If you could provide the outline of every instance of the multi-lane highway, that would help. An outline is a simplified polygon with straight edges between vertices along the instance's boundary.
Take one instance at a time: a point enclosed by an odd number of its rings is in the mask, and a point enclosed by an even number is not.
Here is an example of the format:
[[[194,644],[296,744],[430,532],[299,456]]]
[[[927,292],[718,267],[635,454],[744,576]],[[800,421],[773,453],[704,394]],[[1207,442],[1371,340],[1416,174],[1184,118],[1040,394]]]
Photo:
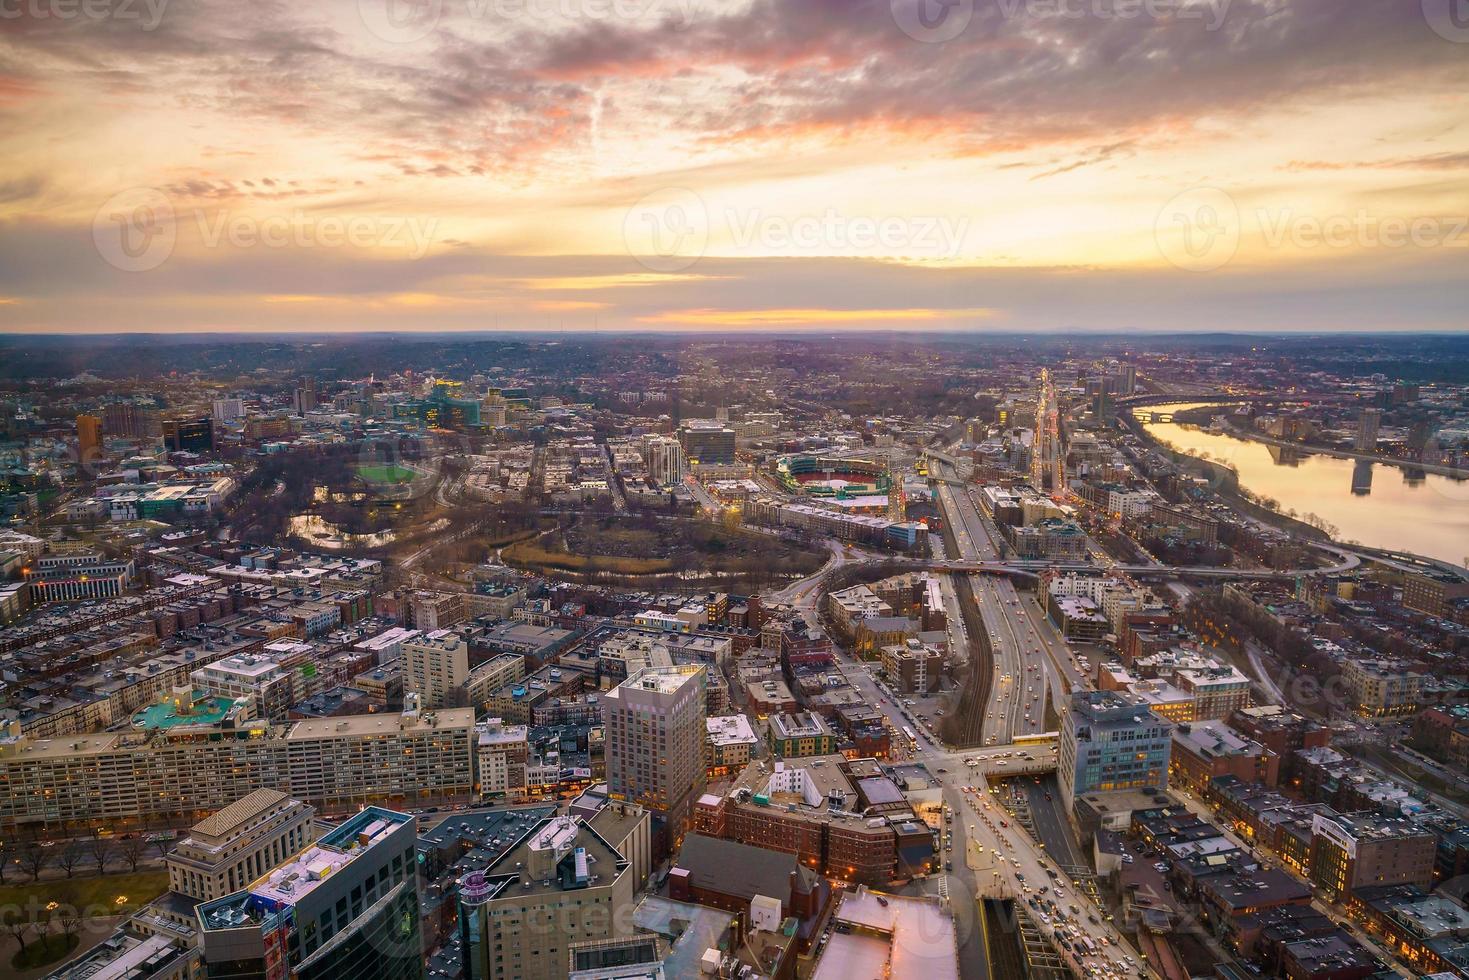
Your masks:
[[[1014,736],[1045,731],[1046,690],[1049,686],[1054,704],[1064,695],[1061,669],[1054,661],[1070,662],[1070,653],[1042,617],[1032,618],[1031,609],[1006,576],[971,576],[971,587],[985,626],[995,662],[983,730],[985,745],[1010,743]],[[1000,545],[968,489],[947,481],[955,475],[952,465],[939,457],[932,462],[937,478],[936,496],[963,560],[998,561]]]

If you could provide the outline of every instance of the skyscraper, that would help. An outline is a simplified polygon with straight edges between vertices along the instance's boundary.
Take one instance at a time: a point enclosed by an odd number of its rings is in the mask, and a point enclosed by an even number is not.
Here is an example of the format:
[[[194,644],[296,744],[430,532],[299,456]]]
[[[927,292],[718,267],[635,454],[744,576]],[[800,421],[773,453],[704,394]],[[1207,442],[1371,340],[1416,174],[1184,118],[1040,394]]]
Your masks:
[[[1355,446],[1356,450],[1360,452],[1375,452],[1378,439],[1382,412],[1376,408],[1364,408],[1360,414]]]
[[[76,423],[78,442],[78,461],[84,466],[93,464],[102,456],[102,419],[96,415],[83,414],[77,416]]]
[[[693,802],[705,786],[704,745],[706,730],[705,690],[707,679],[704,665],[685,665],[643,668],[603,697],[603,710],[606,727],[606,760],[609,794],[613,799],[639,803],[653,812],[659,842],[669,848],[682,835]]]

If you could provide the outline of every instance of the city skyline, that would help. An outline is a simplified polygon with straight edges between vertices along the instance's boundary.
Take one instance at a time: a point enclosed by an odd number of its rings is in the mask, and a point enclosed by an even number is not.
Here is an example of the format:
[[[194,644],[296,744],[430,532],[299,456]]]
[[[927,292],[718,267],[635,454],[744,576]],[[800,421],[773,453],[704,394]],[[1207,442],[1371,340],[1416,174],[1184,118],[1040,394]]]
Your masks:
[[[0,160],[0,332],[474,330],[1081,332],[1117,330],[1283,332],[1462,330],[1469,206],[1462,177],[1469,163],[1464,32],[1437,1],[1355,3],[1349,18],[1325,0],[1122,4],[860,2],[707,4],[694,0],[353,4],[232,8],[164,1],[68,7],[38,0],[18,8],[0,45]]]

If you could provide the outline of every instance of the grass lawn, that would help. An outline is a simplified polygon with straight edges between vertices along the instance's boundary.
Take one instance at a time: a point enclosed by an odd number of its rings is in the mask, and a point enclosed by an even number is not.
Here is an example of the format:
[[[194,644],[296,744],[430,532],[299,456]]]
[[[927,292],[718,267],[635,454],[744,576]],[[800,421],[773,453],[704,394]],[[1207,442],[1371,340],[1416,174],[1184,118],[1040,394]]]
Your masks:
[[[384,465],[359,465],[356,470],[362,478],[370,482],[378,484],[399,484],[411,482],[419,475],[413,470],[394,464]]]
[[[43,905],[52,901],[69,904],[85,910],[90,906],[106,907],[106,914],[125,914],[135,911],[168,889],[168,873],[160,870],[107,875],[103,877],[82,877],[0,886],[0,908],[14,907],[25,909],[32,898]],[[126,896],[126,902],[117,903],[119,896]]]
[[[66,936],[58,931],[39,940],[28,939],[25,950],[12,956],[10,964],[13,969],[23,971],[35,969],[57,961],[76,949],[80,941],[77,935]]]

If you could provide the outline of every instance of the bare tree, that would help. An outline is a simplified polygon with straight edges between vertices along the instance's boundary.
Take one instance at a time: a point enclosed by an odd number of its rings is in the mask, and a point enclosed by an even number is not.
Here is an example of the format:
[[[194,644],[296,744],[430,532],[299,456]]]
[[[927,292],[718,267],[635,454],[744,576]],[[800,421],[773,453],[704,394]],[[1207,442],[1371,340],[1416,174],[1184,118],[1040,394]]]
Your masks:
[[[79,843],[68,843],[60,848],[56,862],[63,870],[68,879],[72,878],[76,867],[82,860],[83,852]]]
[[[9,841],[0,841],[0,885],[5,884],[5,875],[12,860],[17,860],[17,852],[14,844]]]
[[[23,849],[20,856],[20,863],[29,873],[33,881],[38,880],[51,855],[49,849],[40,843],[32,842]]]
[[[86,855],[95,863],[98,877],[105,874],[105,866],[112,856],[113,852],[113,845],[109,839],[102,837],[95,837],[90,841],[86,843]]]
[[[3,915],[3,923],[4,927],[18,945],[20,953],[24,954],[27,948],[26,935],[31,930],[33,923],[19,908],[6,909]]]
[[[122,858],[132,872],[136,872],[144,854],[146,843],[141,837],[134,836],[122,840],[119,847],[119,851]]]
[[[67,947],[70,947],[70,938],[78,934],[83,918],[79,895],[75,889],[67,888],[58,896],[59,904],[55,914],[61,924]]]

